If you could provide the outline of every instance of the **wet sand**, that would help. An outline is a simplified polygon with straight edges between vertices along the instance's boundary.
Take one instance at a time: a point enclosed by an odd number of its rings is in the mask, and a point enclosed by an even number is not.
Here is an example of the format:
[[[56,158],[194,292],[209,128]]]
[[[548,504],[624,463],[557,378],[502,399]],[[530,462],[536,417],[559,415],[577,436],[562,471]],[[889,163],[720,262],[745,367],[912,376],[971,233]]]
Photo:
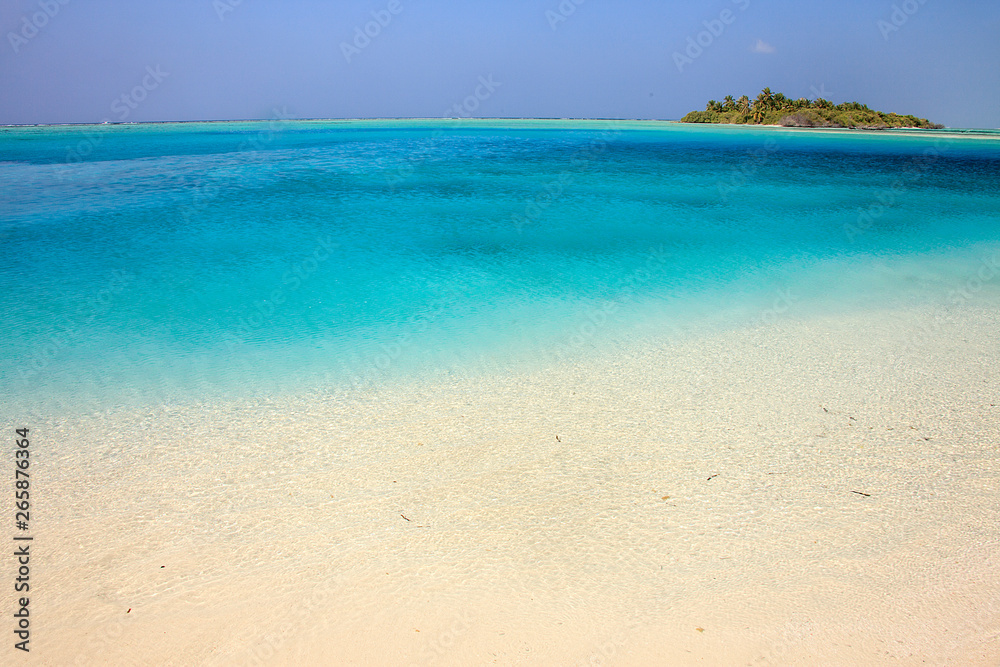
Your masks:
[[[945,312],[918,309],[793,320],[673,342],[645,340],[578,364],[566,363],[541,371],[416,382],[365,393],[331,394],[234,404],[160,406],[32,423],[35,437],[37,591],[34,595],[32,661],[37,664],[638,665],[995,665],[1000,663],[1000,412],[998,310],[970,306]]]

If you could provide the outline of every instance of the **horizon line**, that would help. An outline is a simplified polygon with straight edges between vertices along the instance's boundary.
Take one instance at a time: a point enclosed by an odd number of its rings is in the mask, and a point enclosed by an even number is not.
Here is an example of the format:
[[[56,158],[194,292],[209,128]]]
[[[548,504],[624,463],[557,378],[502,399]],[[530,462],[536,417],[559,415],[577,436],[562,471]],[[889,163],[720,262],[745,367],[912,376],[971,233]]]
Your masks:
[[[727,127],[783,127],[778,125],[702,123],[684,123],[679,119],[604,117],[520,117],[508,116],[486,117],[458,117],[389,116],[385,117],[346,117],[268,118],[209,119],[131,121],[72,122],[58,123],[22,123],[0,124],[0,129],[13,128],[54,127],[123,126],[173,124],[255,123],[266,122],[348,122],[371,121],[438,121],[457,122],[498,121],[608,121],[682,124],[696,126],[717,125]],[[913,128],[888,128],[884,130],[854,129],[865,132],[898,131],[929,132],[940,131],[972,133],[976,132],[989,133],[1000,132],[1000,128],[959,128],[947,127],[937,129]],[[824,128],[783,128],[788,129],[851,130],[851,128]]]

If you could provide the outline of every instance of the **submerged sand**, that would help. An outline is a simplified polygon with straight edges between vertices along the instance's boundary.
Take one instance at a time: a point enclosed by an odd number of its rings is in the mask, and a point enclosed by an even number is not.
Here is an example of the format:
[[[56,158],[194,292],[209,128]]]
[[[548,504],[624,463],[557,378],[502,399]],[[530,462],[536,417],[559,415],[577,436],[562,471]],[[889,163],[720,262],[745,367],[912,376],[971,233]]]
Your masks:
[[[332,394],[223,405],[169,406],[64,418],[33,424],[37,454],[36,584],[32,659],[36,664],[637,665],[995,665],[1000,663],[1000,414],[998,386],[1000,314],[994,309],[968,307],[945,314],[920,308],[783,322],[668,343],[649,339],[587,361],[539,370],[409,383],[366,393]]]

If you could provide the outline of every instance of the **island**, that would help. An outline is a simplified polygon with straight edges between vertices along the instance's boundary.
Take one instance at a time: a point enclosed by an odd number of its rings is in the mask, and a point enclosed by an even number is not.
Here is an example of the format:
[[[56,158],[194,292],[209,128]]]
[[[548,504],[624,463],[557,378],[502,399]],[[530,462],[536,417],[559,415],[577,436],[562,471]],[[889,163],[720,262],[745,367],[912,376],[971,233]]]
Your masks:
[[[721,103],[713,99],[707,103],[705,111],[693,111],[684,116],[680,122],[691,123],[712,123],[778,125],[788,127],[812,127],[869,129],[876,130],[894,128],[940,129],[945,126],[911,115],[902,115],[877,111],[857,102],[852,102],[835,105],[822,97],[811,101],[805,98],[791,99],[780,93],[773,93],[765,87],[753,102],[745,94],[738,99],[728,94]]]

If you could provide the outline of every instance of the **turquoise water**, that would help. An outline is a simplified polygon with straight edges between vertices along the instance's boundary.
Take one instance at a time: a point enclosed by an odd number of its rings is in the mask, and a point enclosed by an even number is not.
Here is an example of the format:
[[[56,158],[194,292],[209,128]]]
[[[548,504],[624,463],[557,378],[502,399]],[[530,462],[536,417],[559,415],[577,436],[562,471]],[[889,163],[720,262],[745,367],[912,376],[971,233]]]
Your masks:
[[[984,277],[964,301],[991,298],[1000,279],[984,272],[1000,249],[1000,139],[947,133],[864,133],[688,126],[643,122],[561,121],[279,121],[0,129],[0,232],[7,255],[0,272],[3,317],[0,392],[16,405],[63,404],[93,408],[154,401],[203,400],[311,389],[366,387],[419,374],[497,372],[520,365],[558,364],[651,335],[678,337],[713,327],[769,324],[776,319],[844,309],[943,304],[979,273]]]

